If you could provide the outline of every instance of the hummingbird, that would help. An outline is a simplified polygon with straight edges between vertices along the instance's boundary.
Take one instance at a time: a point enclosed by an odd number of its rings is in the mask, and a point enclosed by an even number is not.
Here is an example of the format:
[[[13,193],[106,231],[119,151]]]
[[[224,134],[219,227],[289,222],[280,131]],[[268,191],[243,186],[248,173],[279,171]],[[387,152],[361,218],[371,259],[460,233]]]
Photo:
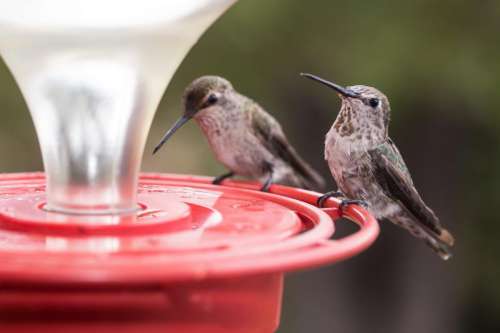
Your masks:
[[[360,85],[344,87],[311,74],[300,73],[305,77],[318,82],[334,90],[341,99],[342,105],[335,121],[326,136],[325,147],[325,157],[339,190],[328,192],[318,199],[318,205],[322,207],[327,199],[332,196],[344,198],[340,207],[354,203],[362,203],[380,220],[387,220],[407,230],[413,235],[424,240],[444,261],[452,256],[449,247],[453,246],[454,238],[441,224],[437,216],[425,203],[415,187],[408,169],[398,149],[388,134],[391,110],[388,98],[376,88]]]
[[[175,132],[192,118],[196,121],[207,139],[209,145],[218,160],[230,171],[215,178],[212,184],[221,184],[223,180],[238,175],[256,179],[263,183],[261,191],[268,191],[272,183],[276,183],[309,189],[322,188],[324,181],[321,176],[308,165],[298,154],[288,141],[279,123],[257,103],[236,91],[228,80],[217,76],[202,76],[191,83],[185,90],[183,97],[184,113],[166,133],[154,149],[153,154],[157,152],[162,146]]]

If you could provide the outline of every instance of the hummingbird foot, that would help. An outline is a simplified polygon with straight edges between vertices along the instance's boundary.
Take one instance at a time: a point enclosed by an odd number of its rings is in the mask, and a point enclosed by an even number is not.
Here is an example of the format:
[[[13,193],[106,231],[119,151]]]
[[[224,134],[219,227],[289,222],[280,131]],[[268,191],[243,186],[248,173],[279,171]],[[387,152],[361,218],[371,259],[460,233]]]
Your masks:
[[[316,203],[319,208],[324,208],[324,206],[327,200],[331,197],[338,198],[345,197],[344,193],[340,192],[342,191],[336,190],[338,191],[331,191],[327,192],[318,198]]]
[[[234,176],[234,172],[230,172],[223,174],[214,178],[214,181],[213,179],[212,184],[216,185],[220,185],[225,179],[230,178]]]
[[[265,192],[269,192],[269,190],[273,182],[272,176],[270,177],[269,177],[261,188],[260,191]]]
[[[273,183],[273,174],[272,170],[271,170],[267,179],[262,187],[261,187],[260,191],[265,192],[269,192],[269,190],[271,186]]]
[[[344,199],[346,200],[342,200],[339,206],[340,215],[341,217],[344,215],[344,211],[347,206],[352,205],[359,205],[365,208],[368,208],[369,206],[370,205],[366,202],[367,201],[354,199],[355,200],[349,199]]]

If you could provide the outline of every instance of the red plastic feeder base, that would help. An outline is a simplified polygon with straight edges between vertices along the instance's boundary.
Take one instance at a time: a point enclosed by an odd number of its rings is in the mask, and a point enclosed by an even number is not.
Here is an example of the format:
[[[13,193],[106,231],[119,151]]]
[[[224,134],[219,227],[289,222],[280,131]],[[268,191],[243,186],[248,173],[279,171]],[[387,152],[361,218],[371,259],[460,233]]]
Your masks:
[[[274,185],[269,193],[257,192],[258,184],[246,182],[226,182],[224,187],[211,185],[209,178],[158,174],[143,174],[140,179],[139,202],[141,209],[135,216],[90,216],[64,215],[44,210],[44,174],[5,174],[0,176],[0,316],[0,332],[198,332],[274,332],[278,326],[284,273],[326,264],[349,258],[369,247],[377,237],[379,231],[377,222],[361,207],[349,207],[345,213],[360,226],[358,231],[342,239],[330,240],[338,214],[338,201],[330,199],[328,208],[321,210],[314,206],[319,194],[309,191]]]

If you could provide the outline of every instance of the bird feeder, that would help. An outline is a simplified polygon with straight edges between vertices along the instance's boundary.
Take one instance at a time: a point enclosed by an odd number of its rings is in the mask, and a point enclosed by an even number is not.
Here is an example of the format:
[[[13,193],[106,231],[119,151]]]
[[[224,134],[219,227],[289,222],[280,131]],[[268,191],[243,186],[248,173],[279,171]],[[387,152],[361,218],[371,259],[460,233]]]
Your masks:
[[[318,193],[276,185],[267,193],[259,192],[257,183],[231,181],[222,186],[212,185],[210,178],[162,174],[138,174],[147,134],[157,105],[171,77],[187,52],[207,27],[232,4],[235,0],[153,0],[149,1],[117,0],[5,0],[0,2],[0,53],[17,81],[30,110],[42,151],[45,173],[0,174],[0,332],[7,332],[251,332],[274,332],[278,326],[284,273],[331,263],[349,258],[368,248],[378,235],[378,224],[362,207],[350,206],[343,213],[360,226],[358,231],[342,239],[330,240],[338,214],[338,201],[330,198],[326,210],[315,207]]]

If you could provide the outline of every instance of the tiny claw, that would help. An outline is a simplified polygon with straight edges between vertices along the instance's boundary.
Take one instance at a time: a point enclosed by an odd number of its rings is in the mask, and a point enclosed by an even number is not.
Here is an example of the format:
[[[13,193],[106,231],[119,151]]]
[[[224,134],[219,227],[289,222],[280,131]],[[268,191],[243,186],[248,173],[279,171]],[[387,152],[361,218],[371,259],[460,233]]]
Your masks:
[[[330,191],[328,192],[327,192],[318,198],[316,203],[319,208],[324,208],[324,206],[326,202],[330,197],[334,197],[336,198],[341,197],[345,197],[345,195],[340,191]]]
[[[220,185],[224,179],[225,178],[219,177],[215,177],[212,182],[213,185]]]
[[[214,178],[212,182],[213,185],[220,185],[225,179],[230,178],[234,176],[234,174],[233,172],[229,172],[225,174],[223,174]]]
[[[272,184],[272,181],[266,181],[266,183],[261,187],[260,191],[265,192],[269,192],[270,188]]]
[[[344,214],[344,210],[347,206],[352,205],[359,205],[365,208],[369,208],[369,204],[364,200],[352,199],[345,199],[347,200],[342,200],[342,201],[339,206],[340,216],[343,216]]]
[[[261,188],[260,191],[265,192],[269,192],[270,188],[273,183],[273,174],[272,170],[271,170],[269,175],[267,179]]]
[[[261,187],[260,191],[263,192],[269,192],[270,188],[270,184],[269,186],[264,185],[266,186]]]

